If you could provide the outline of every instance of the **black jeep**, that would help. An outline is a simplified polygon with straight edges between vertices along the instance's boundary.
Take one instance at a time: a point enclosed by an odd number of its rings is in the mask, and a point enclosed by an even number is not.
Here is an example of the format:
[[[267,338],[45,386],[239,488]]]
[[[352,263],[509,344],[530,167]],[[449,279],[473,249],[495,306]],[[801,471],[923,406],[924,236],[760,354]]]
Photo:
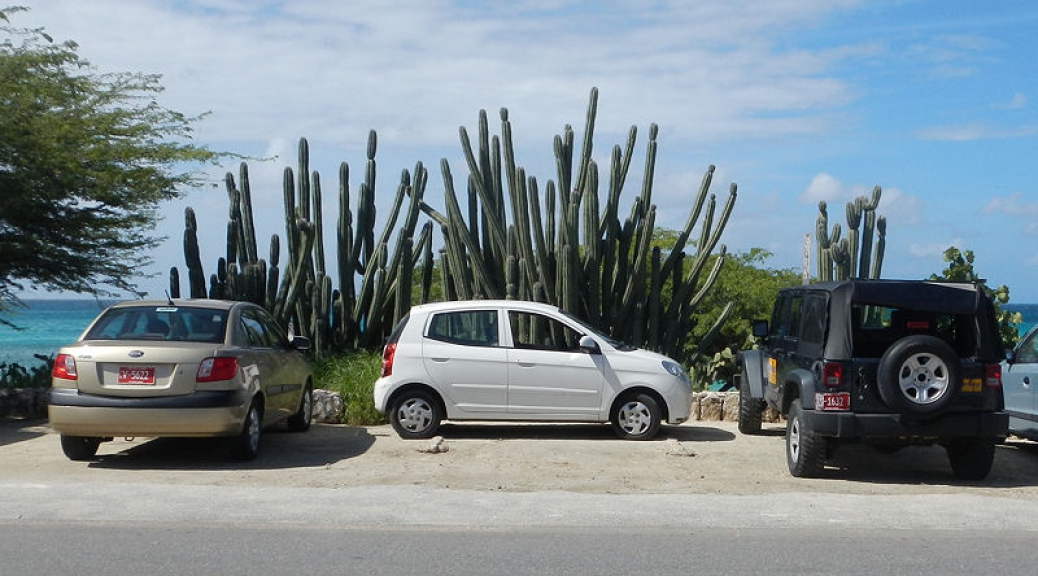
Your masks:
[[[946,448],[954,476],[977,481],[986,477],[992,467],[996,446],[1008,435],[1008,417],[1004,410],[999,361],[1003,355],[992,302],[976,284],[888,280],[850,280],[801,286],[779,291],[770,321],[754,321],[754,335],[762,340],[759,348],[739,353],[741,373],[736,379],[740,394],[739,430],[747,435],[761,433],[762,412],[768,404],[786,417],[786,458],[791,475],[802,477],[817,475],[840,442],[861,441],[886,451],[912,444],[940,444]]]

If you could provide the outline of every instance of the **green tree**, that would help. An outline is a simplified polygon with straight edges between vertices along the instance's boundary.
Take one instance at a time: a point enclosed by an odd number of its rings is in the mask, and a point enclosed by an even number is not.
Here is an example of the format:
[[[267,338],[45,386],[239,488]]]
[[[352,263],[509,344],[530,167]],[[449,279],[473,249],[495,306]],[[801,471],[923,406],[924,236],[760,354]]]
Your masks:
[[[993,289],[975,272],[974,265],[975,256],[971,250],[961,251],[953,246],[944,251],[943,259],[948,265],[939,275],[935,274],[930,276],[930,280],[941,280],[965,282],[977,282],[994,302],[996,309],[996,316],[1004,348],[1012,348],[1016,343],[1019,337],[1016,327],[1022,320],[1021,313],[1004,310],[1001,307],[1010,301],[1010,290],[1005,284]]]
[[[199,119],[162,107],[155,98],[163,91],[158,76],[135,73],[102,74],[78,56],[74,41],[56,42],[40,28],[20,28],[10,25],[10,16],[27,9],[20,7],[0,7],[0,243],[0,312],[17,302],[17,292],[24,288],[74,292],[102,296],[123,292],[138,293],[134,281],[151,262],[149,251],[162,239],[152,235],[160,203],[182,195],[182,186],[199,184],[198,173],[184,169],[187,165],[214,161],[226,154],[191,145],[192,123]]]

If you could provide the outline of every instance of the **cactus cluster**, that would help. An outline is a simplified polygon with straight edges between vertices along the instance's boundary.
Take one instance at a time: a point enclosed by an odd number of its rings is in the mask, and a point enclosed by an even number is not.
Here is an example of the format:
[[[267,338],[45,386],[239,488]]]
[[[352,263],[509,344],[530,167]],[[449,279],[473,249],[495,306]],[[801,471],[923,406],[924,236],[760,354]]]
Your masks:
[[[459,132],[468,174],[461,199],[448,161],[441,160],[444,206],[438,210],[425,200],[428,172],[419,162],[412,173],[403,170],[384,225],[376,237],[376,134],[370,132],[364,178],[358,190],[355,210],[351,209],[348,164],[342,163],[339,170],[339,218],[335,237],[337,289],[326,268],[320,175],[309,168],[307,141],[300,141],[298,174],[286,167],[283,184],[288,261],[284,270],[279,269],[279,235],[272,236],[269,261],[258,255],[247,165],[242,163],[238,184],[230,174],[225,182],[231,203],[226,256],[221,258],[206,290],[198,251],[194,214],[188,209],[184,249],[192,295],[257,301],[315,342],[315,349],[378,347],[413,303],[430,301],[438,281],[444,300],[506,298],[548,302],[586,320],[613,337],[682,358],[697,354],[707,341],[689,349],[686,340],[696,321],[695,308],[714,284],[725,258],[725,247],[718,242],[737,198],[734,184],[719,212],[716,197],[709,193],[714,167],[705,173],[676,244],[665,251],[653,245],[656,211],[652,198],[658,129],[650,126],[640,193],[624,218],[619,201],[635,151],[637,129],[632,126],[625,147],[613,146],[605,198],[599,199],[599,167],[591,157],[598,91],[591,92],[582,145],[578,153],[570,125],[554,139],[556,175],[540,192],[537,180],[516,163],[508,111],[501,109],[501,136],[491,136],[486,111],[481,111],[475,144],[463,126]],[[171,294],[179,295],[179,274],[175,268],[170,272]],[[726,319],[730,306],[714,321],[714,333]],[[440,228],[440,247],[433,253],[434,228]]]
[[[832,281],[853,278],[880,278],[885,248],[886,218],[875,213],[881,197],[881,187],[875,186],[870,197],[862,196],[846,204],[847,238],[841,238],[842,228],[838,222],[829,228],[826,201],[819,201],[819,214],[816,221],[817,259],[817,276],[819,281]]]

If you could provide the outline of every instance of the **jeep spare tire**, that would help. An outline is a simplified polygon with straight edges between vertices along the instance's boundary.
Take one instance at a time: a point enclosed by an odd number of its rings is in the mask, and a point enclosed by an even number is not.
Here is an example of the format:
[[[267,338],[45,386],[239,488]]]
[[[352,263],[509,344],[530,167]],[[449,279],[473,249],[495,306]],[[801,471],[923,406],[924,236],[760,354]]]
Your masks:
[[[934,415],[944,410],[954,397],[959,380],[958,357],[953,349],[944,341],[930,335],[912,335],[896,341],[881,357],[877,374],[880,396],[888,407],[903,414],[921,416]]]

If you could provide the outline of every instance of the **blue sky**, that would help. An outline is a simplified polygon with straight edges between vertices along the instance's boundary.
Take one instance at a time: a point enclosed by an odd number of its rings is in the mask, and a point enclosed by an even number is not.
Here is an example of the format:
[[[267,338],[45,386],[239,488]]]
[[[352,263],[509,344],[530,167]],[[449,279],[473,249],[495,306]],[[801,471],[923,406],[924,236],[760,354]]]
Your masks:
[[[699,180],[709,164],[718,166],[713,189],[721,198],[734,181],[740,198],[722,240],[732,252],[761,247],[773,252],[771,267],[800,267],[802,235],[813,231],[819,199],[827,201],[833,221],[842,221],[843,203],[880,185],[884,192],[878,212],[888,219],[885,277],[920,278],[943,269],[941,254],[950,245],[976,252],[976,269],[992,283],[1009,285],[1014,302],[1038,302],[1038,46],[1038,3],[1009,0],[970,1],[956,0],[732,0],[590,2],[562,0],[457,1],[445,0],[281,1],[224,0],[51,0],[27,2],[32,11],[18,15],[15,25],[42,26],[57,39],[75,39],[82,55],[100,69],[162,74],[164,105],[191,114],[212,111],[196,128],[197,143],[276,160],[249,163],[263,237],[282,232],[281,171],[294,165],[298,138],[309,138],[313,167],[331,187],[340,161],[349,162],[358,189],[369,128],[379,132],[379,197],[386,206],[400,171],[420,161],[430,168],[430,198],[435,206],[442,190],[439,160],[448,159],[457,181],[464,172],[457,127],[475,128],[480,108],[488,111],[495,134],[498,109],[509,108],[519,161],[542,185],[554,176],[551,140],[569,122],[581,134],[590,88],[600,88],[594,158],[605,167],[612,145],[624,142],[629,126],[637,125],[641,139],[633,166],[640,166],[650,122],[661,127],[654,196],[660,210],[658,225],[681,227]],[[198,210],[207,274],[222,252],[227,201],[221,185],[191,191],[184,200],[163,207],[167,217],[158,232],[171,238],[155,255],[157,279],[142,279],[141,286],[159,295],[170,265],[182,266],[182,212],[187,204]],[[640,176],[632,173],[622,204],[633,202]],[[236,164],[211,171],[215,183]]]

